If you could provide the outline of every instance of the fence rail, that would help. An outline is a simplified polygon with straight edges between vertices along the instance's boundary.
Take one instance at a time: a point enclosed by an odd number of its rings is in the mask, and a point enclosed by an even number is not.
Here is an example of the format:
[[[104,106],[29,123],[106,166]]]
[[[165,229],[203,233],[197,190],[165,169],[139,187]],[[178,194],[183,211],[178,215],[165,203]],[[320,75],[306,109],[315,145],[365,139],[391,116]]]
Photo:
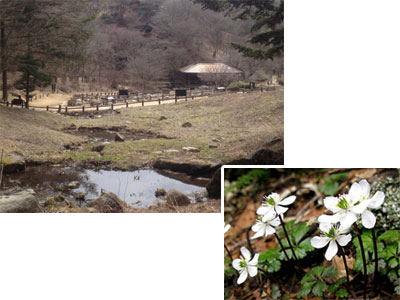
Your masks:
[[[146,103],[153,103],[158,102],[159,105],[166,101],[174,100],[176,105],[181,100],[187,101],[190,99],[194,100],[195,98],[208,97],[212,95],[237,93],[237,91],[233,92],[227,91],[202,90],[204,91],[189,91],[188,95],[183,97],[161,94],[142,94],[136,93],[133,100],[132,97],[122,100],[120,99],[108,100],[113,102],[109,105],[99,104],[93,105],[65,106],[61,105],[55,106],[39,106],[29,105],[29,109],[40,110],[65,114],[69,112],[74,112],[103,111],[113,111],[116,109],[134,107],[140,106],[144,107]],[[24,100],[21,105],[13,105],[12,102],[6,101],[8,102],[0,102],[0,104],[9,107],[19,107],[23,108],[26,107]],[[240,89],[244,93],[251,93],[268,91],[268,88],[259,88],[251,90]],[[117,96],[118,93],[97,93],[98,96],[102,96],[101,94],[105,96]],[[88,93],[90,94],[80,94],[82,98],[96,95],[96,93]]]

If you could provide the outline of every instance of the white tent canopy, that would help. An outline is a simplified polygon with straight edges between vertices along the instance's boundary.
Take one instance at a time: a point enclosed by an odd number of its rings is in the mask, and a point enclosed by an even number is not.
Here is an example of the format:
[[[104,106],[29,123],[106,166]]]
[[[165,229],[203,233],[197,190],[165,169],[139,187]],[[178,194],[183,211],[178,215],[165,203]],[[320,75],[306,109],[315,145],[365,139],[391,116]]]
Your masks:
[[[197,74],[202,73],[212,73],[231,74],[239,74],[243,72],[235,68],[229,66],[223,63],[199,63],[197,64],[193,64],[180,69],[181,72],[186,73],[193,73]]]

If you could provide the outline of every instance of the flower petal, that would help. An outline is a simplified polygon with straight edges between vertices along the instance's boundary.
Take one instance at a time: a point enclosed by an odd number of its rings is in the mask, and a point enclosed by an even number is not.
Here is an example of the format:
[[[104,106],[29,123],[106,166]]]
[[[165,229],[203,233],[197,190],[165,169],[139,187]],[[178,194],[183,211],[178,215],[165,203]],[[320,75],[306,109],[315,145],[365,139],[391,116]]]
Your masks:
[[[259,255],[260,254],[256,253],[253,258],[248,264],[253,266],[257,266],[258,265],[258,261]]]
[[[247,279],[248,275],[247,269],[245,267],[241,273],[237,281],[238,286],[239,285],[241,284]]]
[[[241,247],[240,251],[245,259],[246,259],[246,261],[250,259],[251,258],[251,254],[247,248],[243,247]]]
[[[224,226],[224,234],[228,232],[230,230],[231,226],[230,224],[226,224],[228,225]]]
[[[289,208],[278,205],[276,207],[276,213],[279,214],[284,214]]]
[[[324,206],[329,210],[335,213],[341,210],[338,206],[337,206],[339,202],[339,198],[335,197],[326,197],[324,200]]]
[[[270,210],[264,214],[263,218],[262,219],[263,222],[267,222],[273,219],[274,217],[275,219],[276,213],[274,210],[275,209],[270,208],[272,209]]]
[[[332,223],[326,223],[322,222],[324,223],[320,223],[319,228],[321,232],[325,232],[325,233],[329,232],[332,226]]]
[[[370,184],[364,179],[360,181],[359,184],[361,191],[362,195],[366,197],[367,198],[369,197],[370,191]]]
[[[241,259],[234,259],[232,263],[233,268],[234,268],[239,271],[240,270],[242,269],[240,266]]]
[[[265,225],[263,222],[256,221],[258,222],[251,227],[252,231],[257,232],[261,230]]]
[[[318,222],[323,223],[336,223],[340,221],[341,215],[340,217],[339,213],[337,213],[333,215],[328,215],[324,214],[322,215],[318,218]]]
[[[351,234],[346,234],[348,235],[338,235],[337,238],[337,242],[338,242],[340,246],[346,246],[352,239],[352,238]]]
[[[383,192],[381,191],[377,191],[374,196],[370,199],[370,201],[368,205],[369,208],[373,208],[374,209],[378,208],[383,204],[385,196]]]
[[[331,261],[333,257],[337,254],[338,248],[336,241],[332,240],[331,240],[329,244],[328,248],[325,254],[325,258],[329,261]]]
[[[368,210],[365,210],[361,216],[362,216],[362,224],[365,228],[370,229],[374,227],[376,222],[376,218],[372,212]]]
[[[248,272],[251,278],[252,277],[253,277],[257,275],[257,271],[258,271],[256,266],[248,266]]]
[[[362,190],[359,184],[360,183],[354,182],[356,183],[353,183],[349,191],[349,194],[351,198],[358,199],[360,198],[362,194]]]
[[[284,206],[290,205],[295,201],[296,197],[297,196],[291,196],[289,197],[288,197],[284,199],[279,202],[280,205],[286,205]]]
[[[357,221],[357,216],[352,212],[350,211],[345,214],[344,215],[340,220],[342,226],[346,228],[347,228],[351,227],[353,223]]]
[[[267,236],[275,233],[276,231],[272,226],[268,225],[267,225],[265,229],[265,236]]]
[[[340,234],[344,234],[348,232],[349,232],[349,231],[351,227],[346,227],[342,224],[340,224],[340,226],[338,230],[336,231],[339,232]]]
[[[272,222],[271,220],[269,224],[275,227],[278,226],[279,226],[280,222],[279,218],[276,218],[272,220]]]
[[[256,231],[256,234],[250,239],[256,239],[260,237],[263,237],[265,234],[265,227],[263,228],[259,229],[261,230]]]
[[[362,214],[367,207],[370,201],[371,200],[361,200],[360,204],[354,206],[350,208],[351,211],[358,214]]]
[[[269,212],[272,208],[271,206],[262,206],[258,208],[256,213],[259,215],[264,215]]]
[[[316,236],[312,238],[310,242],[311,242],[311,245],[315,248],[322,248],[326,246],[330,240],[330,238],[326,237],[325,237]]]

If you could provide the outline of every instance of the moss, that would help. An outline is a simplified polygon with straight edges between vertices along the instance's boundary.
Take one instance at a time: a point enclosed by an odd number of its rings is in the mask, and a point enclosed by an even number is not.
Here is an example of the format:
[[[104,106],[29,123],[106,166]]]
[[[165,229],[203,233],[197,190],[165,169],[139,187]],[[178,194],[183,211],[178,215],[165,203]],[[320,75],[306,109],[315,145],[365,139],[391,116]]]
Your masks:
[[[400,220],[399,216],[400,212],[400,177],[392,178],[393,177],[378,178],[371,186],[371,193],[373,194],[378,191],[383,191],[385,194],[385,200],[382,206],[378,209],[374,211],[377,218],[377,227],[381,227],[389,229],[400,229]]]

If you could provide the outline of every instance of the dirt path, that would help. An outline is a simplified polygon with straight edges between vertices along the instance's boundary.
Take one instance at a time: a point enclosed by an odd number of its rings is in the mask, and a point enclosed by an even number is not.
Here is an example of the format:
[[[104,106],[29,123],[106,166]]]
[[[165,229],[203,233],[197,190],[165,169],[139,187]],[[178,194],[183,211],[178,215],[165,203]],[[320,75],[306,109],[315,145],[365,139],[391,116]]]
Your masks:
[[[68,100],[72,97],[71,96],[70,94],[50,94],[47,98],[47,96],[40,98],[36,99],[38,100],[33,100],[31,103],[32,106],[54,106],[63,105],[63,106],[67,105]]]

